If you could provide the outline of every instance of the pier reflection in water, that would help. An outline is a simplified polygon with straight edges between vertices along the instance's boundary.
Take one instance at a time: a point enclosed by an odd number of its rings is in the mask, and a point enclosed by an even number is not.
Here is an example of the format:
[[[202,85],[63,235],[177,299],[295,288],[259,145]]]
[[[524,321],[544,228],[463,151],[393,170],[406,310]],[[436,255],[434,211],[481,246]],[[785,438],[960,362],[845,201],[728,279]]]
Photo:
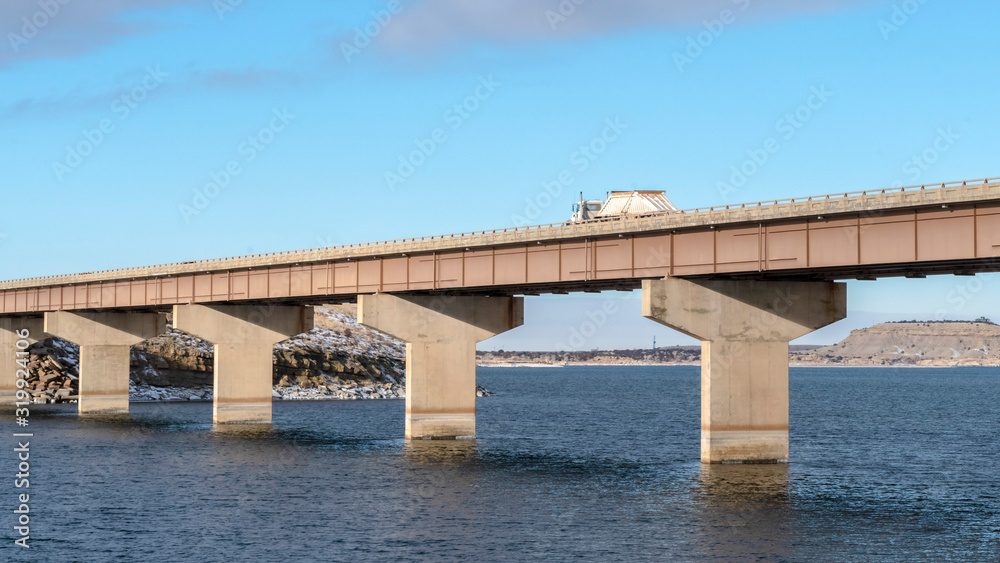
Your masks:
[[[694,519],[702,529],[699,551],[704,556],[738,559],[760,557],[784,560],[790,558],[793,538],[791,496],[789,489],[789,466],[785,464],[771,464],[749,465],[701,465],[694,502],[697,508]]]

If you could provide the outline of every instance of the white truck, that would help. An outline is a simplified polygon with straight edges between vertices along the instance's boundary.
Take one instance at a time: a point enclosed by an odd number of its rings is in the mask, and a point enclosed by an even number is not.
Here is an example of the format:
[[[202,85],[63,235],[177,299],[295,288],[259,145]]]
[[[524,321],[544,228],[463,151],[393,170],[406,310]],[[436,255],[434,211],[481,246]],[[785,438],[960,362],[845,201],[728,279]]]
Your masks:
[[[607,201],[595,200],[584,200],[582,192],[579,202],[573,205],[573,214],[570,222],[574,223],[621,215],[676,212],[678,210],[666,196],[664,191],[637,190],[633,191],[610,191]]]

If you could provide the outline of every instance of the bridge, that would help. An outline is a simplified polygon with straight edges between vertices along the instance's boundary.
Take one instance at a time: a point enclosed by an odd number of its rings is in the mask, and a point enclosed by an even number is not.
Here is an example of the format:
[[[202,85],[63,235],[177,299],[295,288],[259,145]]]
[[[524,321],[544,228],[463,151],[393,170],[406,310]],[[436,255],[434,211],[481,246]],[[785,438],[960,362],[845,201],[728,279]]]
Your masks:
[[[0,286],[0,400],[8,404],[28,399],[17,387],[16,345],[27,331],[32,341],[51,335],[80,344],[79,413],[84,414],[128,412],[130,346],[165,332],[168,312],[174,327],[214,344],[214,423],[219,424],[271,422],[272,346],[312,328],[312,304],[357,302],[360,322],[406,341],[406,439],[444,439],[475,436],[475,344],[523,324],[523,295],[641,289],[644,316],[702,341],[702,462],[782,462],[788,460],[788,342],[846,317],[846,285],[838,280],[941,274],[966,275],[1000,270],[1000,178],[818,196],[485,231],[6,281]]]

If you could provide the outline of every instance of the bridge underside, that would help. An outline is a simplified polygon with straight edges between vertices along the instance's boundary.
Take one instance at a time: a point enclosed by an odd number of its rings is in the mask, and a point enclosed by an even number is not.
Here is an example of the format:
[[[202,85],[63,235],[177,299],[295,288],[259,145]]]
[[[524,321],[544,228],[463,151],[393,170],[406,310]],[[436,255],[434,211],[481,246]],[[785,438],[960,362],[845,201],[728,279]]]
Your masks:
[[[692,274],[674,277],[687,280],[798,281],[825,282],[859,280],[874,280],[893,277],[918,278],[936,275],[972,276],[983,273],[1000,272],[1000,256],[987,258],[882,264],[801,269]],[[11,309],[29,309],[0,313],[6,317],[33,317],[48,310],[76,310],[82,312],[96,312],[109,309],[126,312],[172,312],[176,299],[183,299],[183,304],[209,303],[217,305],[246,305],[250,306],[283,305],[297,306],[357,303],[363,294],[353,293],[342,293],[242,299],[218,294],[176,297],[169,298],[170,303],[146,303],[141,299],[131,299],[134,284],[141,288],[144,282],[129,282],[127,289],[118,284],[113,295],[129,294],[128,302],[101,292],[105,299],[99,297],[89,303],[81,301],[56,304],[54,309],[26,303],[38,298],[26,292],[16,297],[18,304]],[[616,280],[599,280],[480,286],[452,288],[400,290],[387,292],[396,295],[441,295],[495,297],[558,295],[574,293],[598,293],[608,291],[632,291],[641,289],[645,280],[663,280],[663,276]],[[104,305],[108,300],[121,305]]]

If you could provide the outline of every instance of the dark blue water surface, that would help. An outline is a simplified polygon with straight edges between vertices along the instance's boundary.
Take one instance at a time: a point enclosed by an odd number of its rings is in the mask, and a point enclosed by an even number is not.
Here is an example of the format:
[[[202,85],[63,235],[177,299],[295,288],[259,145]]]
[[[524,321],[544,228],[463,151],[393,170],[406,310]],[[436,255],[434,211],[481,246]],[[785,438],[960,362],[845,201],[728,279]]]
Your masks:
[[[1000,370],[984,368],[924,369],[791,369],[791,463],[786,466],[703,466],[699,463],[700,387],[697,367],[569,367],[561,368],[479,369],[479,382],[498,394],[478,400],[478,440],[457,442],[404,442],[404,401],[277,402],[272,427],[213,431],[210,403],[133,404],[130,416],[119,418],[78,418],[74,406],[35,406],[31,418],[31,551],[14,547],[15,469],[12,416],[5,412],[0,503],[4,533],[0,561],[659,561],[682,560],[853,561],[1000,561]]]

